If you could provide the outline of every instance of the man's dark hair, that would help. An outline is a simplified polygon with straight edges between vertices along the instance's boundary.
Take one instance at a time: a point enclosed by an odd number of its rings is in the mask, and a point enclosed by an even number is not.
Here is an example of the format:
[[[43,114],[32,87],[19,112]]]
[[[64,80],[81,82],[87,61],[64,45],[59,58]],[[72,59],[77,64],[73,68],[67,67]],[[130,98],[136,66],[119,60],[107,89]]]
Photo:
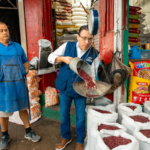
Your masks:
[[[88,25],[83,25],[85,26],[81,26],[79,30],[79,33],[77,34],[81,35],[79,34],[84,30],[88,31]]]

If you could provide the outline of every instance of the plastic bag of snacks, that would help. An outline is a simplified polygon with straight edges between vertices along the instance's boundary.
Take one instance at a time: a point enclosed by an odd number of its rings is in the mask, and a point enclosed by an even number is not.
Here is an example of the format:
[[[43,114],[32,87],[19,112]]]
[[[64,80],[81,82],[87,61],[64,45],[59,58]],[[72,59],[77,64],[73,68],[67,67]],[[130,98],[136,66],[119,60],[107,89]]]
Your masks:
[[[39,103],[35,103],[37,104],[30,104],[31,118],[32,120],[40,116],[41,116],[41,107]]]
[[[148,87],[150,83],[150,80],[145,79],[137,77],[133,77],[135,76],[131,77],[131,81],[129,89],[129,95],[128,102],[130,102],[138,104],[142,104],[146,101],[150,101],[150,92],[148,91]]]
[[[139,127],[148,126],[146,125],[150,126],[150,115],[143,113],[129,113],[131,114],[126,115],[128,114],[122,114],[123,119],[122,121],[122,125],[127,128],[127,133],[131,134],[132,136],[133,134],[133,130],[134,132],[135,128]]]
[[[39,89],[39,83],[37,81],[36,83],[30,84],[28,84],[28,88],[30,92],[30,90]]]
[[[131,78],[131,80],[129,88],[129,97],[128,102],[134,102],[132,103],[142,104],[146,101],[150,101],[150,93],[149,88],[150,82],[149,78],[150,74],[150,61],[144,61],[140,62],[130,62],[130,65],[133,71]]]
[[[41,95],[41,91],[37,89],[36,89],[29,91],[29,97],[30,99],[38,97]]]
[[[88,146],[89,144],[89,149],[91,150],[95,150],[96,141],[97,137],[101,131],[102,133],[104,129],[105,130],[106,130],[112,133],[113,134],[121,133],[126,132],[127,129],[123,126],[117,123],[106,123],[98,122],[100,123],[95,123],[92,128],[90,134],[89,138],[88,136],[89,140],[89,142]]]
[[[39,103],[40,99],[39,97],[34,97],[36,98],[30,98],[30,104],[32,104]]]
[[[96,145],[96,149],[94,150],[139,150],[139,144],[135,137],[132,136],[124,132],[122,133],[116,134],[109,132],[103,131],[105,132],[100,132],[98,136],[97,135]]]
[[[45,107],[54,106],[52,105],[57,105],[59,103],[57,95],[57,93],[56,89],[51,87],[47,87],[45,93]]]
[[[150,148],[150,126],[145,126],[143,127],[139,127],[135,129],[133,134],[135,138],[139,141],[140,150],[149,150]]]
[[[120,105],[119,103],[118,110],[118,122],[121,123],[122,119],[122,114],[126,114],[135,113],[133,112],[138,113],[142,113],[142,108],[139,104],[129,103],[121,103]]]

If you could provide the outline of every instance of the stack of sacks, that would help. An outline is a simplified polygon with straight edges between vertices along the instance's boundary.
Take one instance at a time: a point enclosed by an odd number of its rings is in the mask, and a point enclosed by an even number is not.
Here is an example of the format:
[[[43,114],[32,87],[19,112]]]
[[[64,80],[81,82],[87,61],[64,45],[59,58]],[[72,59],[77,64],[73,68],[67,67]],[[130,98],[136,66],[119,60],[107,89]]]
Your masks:
[[[149,150],[150,148],[150,126],[146,126],[142,127],[138,127],[134,130],[133,134],[135,138],[139,141],[140,150]]]
[[[139,34],[141,33],[141,29],[143,32],[143,28],[146,26],[142,24],[144,20],[144,19],[141,18],[145,17],[145,14],[141,14],[141,12],[137,12],[141,10],[141,8],[140,7],[130,6],[129,7],[129,43],[132,48],[135,45],[140,46],[140,41],[144,40],[139,38]]]
[[[56,17],[56,33],[57,45],[58,47],[64,43],[65,43],[65,40],[63,38],[63,33],[64,29],[69,28],[78,28],[76,27],[74,22],[72,22],[72,1],[70,0],[56,0],[53,4],[54,9],[55,7]],[[72,38],[71,40],[69,39],[67,40],[72,41]]]
[[[87,113],[87,148],[89,148],[89,142],[90,134],[93,124],[98,123],[100,122],[98,121],[110,123],[115,123],[118,118],[118,114],[116,112],[112,111],[109,109],[105,107],[99,106],[90,106],[89,108],[88,106]]]
[[[90,133],[89,140],[90,144],[89,142],[89,150],[93,150],[97,149],[95,148],[97,136],[99,135],[99,133],[104,131],[105,130],[111,132],[115,134],[117,131],[117,133],[121,133],[126,132],[127,129],[123,126],[117,123],[108,123],[101,122],[93,124],[93,126]]]
[[[142,113],[142,108],[139,104],[129,103],[121,103],[120,105],[119,103],[118,110],[118,123],[121,123],[122,121],[122,114],[127,114],[127,115],[131,113],[135,113],[133,112],[138,113]]]
[[[39,103],[40,99],[39,96],[41,95],[41,91],[39,90],[39,86],[40,78],[38,76],[38,72],[35,70],[30,70],[28,74],[27,75],[27,83],[29,92],[30,106],[31,115],[31,119],[34,119],[41,116],[41,107]]]
[[[72,20],[76,25],[77,27],[78,25],[78,29],[79,28],[84,25],[88,25],[88,21],[87,14],[81,6],[80,7],[76,5],[73,5],[72,8]]]
[[[143,113],[131,113],[127,115],[126,114],[122,114],[123,119],[122,121],[122,125],[127,128],[127,133],[131,134],[132,136],[133,134],[133,130],[134,132],[135,128],[147,126],[150,126],[150,115]]]
[[[45,107],[53,106],[59,104],[58,97],[57,98],[57,93],[56,89],[51,87],[47,87],[45,93]]]
[[[106,130],[104,131],[99,133],[99,135],[97,137],[96,143],[95,148],[96,146],[95,150],[139,150],[139,144],[136,138],[135,137],[128,134],[124,132],[116,132],[106,131]]]

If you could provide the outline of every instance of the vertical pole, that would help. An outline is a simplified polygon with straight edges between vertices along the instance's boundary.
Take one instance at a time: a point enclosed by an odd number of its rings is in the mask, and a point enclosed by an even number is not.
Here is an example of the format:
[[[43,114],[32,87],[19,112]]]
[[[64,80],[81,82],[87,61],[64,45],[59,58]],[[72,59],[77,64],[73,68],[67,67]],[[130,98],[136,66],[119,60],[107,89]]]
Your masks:
[[[123,45],[123,30],[122,32],[123,24],[123,5],[122,0],[121,1],[119,0],[114,0],[114,33],[115,31],[114,40],[114,52],[118,51],[122,51]],[[117,107],[120,102],[121,102],[122,98],[122,87],[120,86],[116,91],[115,89],[114,96],[114,102]]]
[[[126,17],[127,21],[127,28],[124,32],[124,64],[128,66],[128,42],[129,30],[128,32],[129,26],[129,0],[127,0],[127,19]],[[127,81],[126,79],[125,84],[126,94],[128,91],[128,79]],[[127,102],[127,97],[126,100]]]

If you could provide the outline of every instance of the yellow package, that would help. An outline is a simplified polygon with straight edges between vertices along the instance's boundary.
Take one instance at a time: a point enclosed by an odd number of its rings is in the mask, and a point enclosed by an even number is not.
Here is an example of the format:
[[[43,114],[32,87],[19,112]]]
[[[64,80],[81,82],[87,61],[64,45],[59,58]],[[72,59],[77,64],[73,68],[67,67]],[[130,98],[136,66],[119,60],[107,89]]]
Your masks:
[[[150,101],[150,92],[148,91],[148,87],[150,84],[150,80],[145,79],[133,76],[132,75],[130,84],[129,89],[128,101],[130,104],[130,102],[138,104],[142,104],[146,101]]]
[[[138,24],[129,24],[129,28],[139,28],[141,26]]]
[[[74,25],[56,25],[56,29],[60,29],[73,28],[78,28],[78,26]]]
[[[139,43],[141,42],[131,42],[129,41],[130,46],[133,47],[135,45],[137,45],[139,48],[141,44]]]
[[[56,31],[56,36],[62,36],[63,33],[57,32]]]

